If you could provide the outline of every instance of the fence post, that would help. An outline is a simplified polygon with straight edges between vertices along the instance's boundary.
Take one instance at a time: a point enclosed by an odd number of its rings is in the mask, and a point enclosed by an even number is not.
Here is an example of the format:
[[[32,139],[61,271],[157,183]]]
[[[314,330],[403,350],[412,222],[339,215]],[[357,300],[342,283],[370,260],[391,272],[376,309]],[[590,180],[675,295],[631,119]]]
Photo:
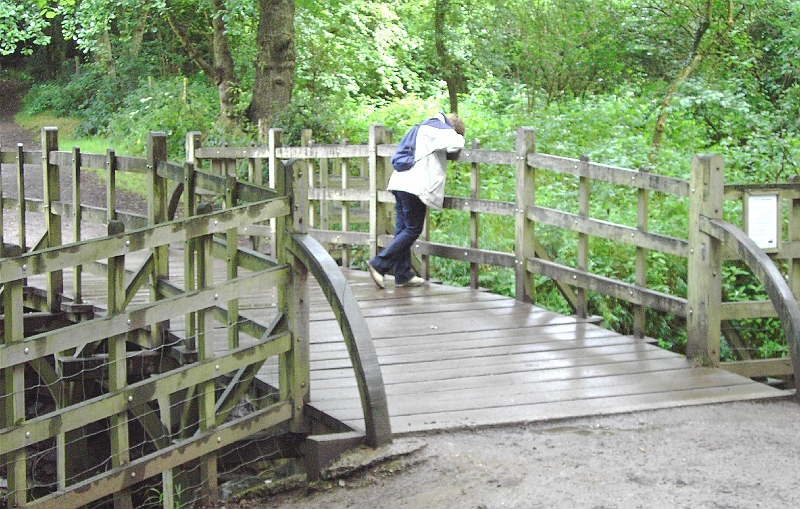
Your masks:
[[[687,335],[686,356],[701,364],[719,366],[720,341],[721,327],[720,323],[722,267],[720,241],[700,231],[700,220],[703,216],[712,219],[721,219],[724,188],[724,161],[721,155],[705,154],[693,156],[691,168],[690,196],[689,248],[687,283]]]
[[[198,362],[215,357],[213,332],[214,306],[197,312],[196,342]],[[208,380],[197,385],[198,415],[199,432],[206,432],[216,427],[215,396],[215,380]],[[213,285],[213,256],[212,252],[213,234],[208,233],[196,239],[197,273],[197,289],[202,290]],[[206,504],[211,505],[216,501],[217,491],[217,452],[210,452],[200,459],[200,474],[202,489]],[[200,203],[197,208],[197,214],[202,215],[211,213],[213,209],[209,203]]]
[[[579,215],[584,218],[588,219],[590,211],[590,180],[588,177],[588,168],[590,160],[589,156],[584,154],[580,156],[579,197]],[[584,233],[578,233],[577,254],[577,267],[579,271],[588,272],[589,268],[589,236]],[[586,290],[582,287],[578,287],[575,292],[576,294],[576,316],[580,318],[586,318],[588,314],[588,302]]]
[[[111,148],[107,149],[106,160],[107,180],[106,185],[107,207],[107,222],[117,219],[116,208],[116,172],[117,168],[115,150]]]
[[[3,428],[9,428],[18,425],[25,420],[25,364],[21,363],[4,369],[1,374],[2,389],[0,394],[3,407],[0,411],[0,416],[4,417]],[[3,342],[7,345],[24,340],[23,305],[23,291],[24,279],[13,281],[9,281],[4,284],[2,298],[4,315],[3,326]],[[3,459],[7,470],[6,477],[7,482],[6,501],[9,507],[23,507],[27,502],[26,451],[23,443],[18,448],[7,454]],[[22,254],[21,249],[14,249],[12,253],[6,253],[10,256],[18,256]]]
[[[167,221],[168,202],[167,181],[158,175],[158,165],[167,161],[167,136],[165,132],[156,132],[150,131],[147,137],[147,196],[148,224],[152,226]],[[169,277],[168,245],[153,247],[154,265],[152,279],[151,300],[154,302],[160,298],[157,284],[159,279]],[[151,333],[156,344],[161,344],[168,322],[163,322],[152,326]]]
[[[109,429],[111,453],[111,463],[112,469],[122,467],[130,462],[130,453],[128,417],[128,411],[125,407],[121,412],[111,415]],[[112,392],[118,392],[124,390],[127,384],[126,335],[122,334],[108,338],[108,389]],[[125,287],[124,283],[125,271],[125,254],[108,258],[108,279],[107,284],[108,306],[108,316],[112,316],[122,311],[125,299]],[[114,493],[114,509],[121,509],[132,508],[131,494],[130,489],[123,489]],[[108,222],[108,236],[124,234],[124,224],[119,221],[113,220]]]
[[[23,252],[27,252],[26,229],[26,212],[25,195],[24,156],[23,144],[17,144],[17,155],[16,159],[17,165],[17,196],[18,202],[17,211],[18,233],[18,245],[22,248]]]
[[[60,200],[60,190],[59,167],[55,164],[51,164],[49,159],[50,151],[58,151],[58,130],[53,127],[44,127],[42,131],[41,144],[42,148],[43,180],[45,216],[45,223],[47,239],[47,246],[51,248],[60,246],[62,242],[61,217],[53,212],[53,205]],[[60,311],[61,296],[63,292],[63,271],[59,270],[47,273],[47,308],[52,312]],[[25,207],[25,203],[21,201],[21,207]]]
[[[278,218],[276,234],[278,264],[290,264],[291,281],[278,289],[278,309],[285,313],[292,336],[292,348],[281,356],[281,370],[283,374],[280,384],[281,396],[289,399],[293,406],[292,432],[303,433],[310,431],[305,412],[305,404],[309,401],[310,365],[309,326],[309,301],[308,270],[287,248],[291,240],[289,236],[293,233],[308,233],[306,216],[308,209],[308,197],[307,178],[304,174],[305,166],[301,161],[288,161],[277,175],[276,191],[290,199],[290,215]]]
[[[648,231],[649,209],[649,190],[640,187],[637,192],[637,229],[642,232]],[[647,249],[637,246],[636,250],[635,273],[635,282],[637,286],[643,287],[647,287]],[[641,305],[634,306],[634,317],[633,336],[638,339],[643,339],[645,336],[646,314],[646,307]],[[646,174],[651,170],[646,167],[641,167],[638,172]]]
[[[383,158],[379,159],[377,153],[377,147],[388,142],[386,127],[381,124],[371,124],[369,128],[369,194],[370,198],[369,211],[370,232],[369,237],[370,258],[376,257],[380,249],[378,241],[379,236],[389,231],[387,207],[378,198],[378,193],[386,184],[386,163]]]
[[[481,197],[480,188],[481,186],[480,163],[471,163],[470,178],[470,200],[479,200]],[[480,214],[477,212],[470,212],[470,247],[477,250],[480,246]],[[470,287],[476,291],[479,287],[479,278],[480,264],[474,262],[470,264]],[[474,139],[471,146],[472,150],[476,150],[480,149],[480,140]]]
[[[535,130],[530,127],[519,127],[516,133],[516,195],[515,218],[515,296],[518,301],[529,302],[534,302],[535,296],[534,276],[527,271],[527,259],[535,257],[535,242],[536,244],[534,222],[526,217],[527,207],[535,205],[535,168],[529,167],[527,163],[527,154],[535,152]]]
[[[268,165],[268,187],[276,190],[276,180],[278,164],[279,162],[276,156],[277,149],[282,146],[282,129],[278,128],[269,128],[268,133],[268,152],[269,156]],[[271,218],[269,222],[272,235],[269,241],[270,249],[271,256],[277,256],[277,231],[277,223],[275,218]]]

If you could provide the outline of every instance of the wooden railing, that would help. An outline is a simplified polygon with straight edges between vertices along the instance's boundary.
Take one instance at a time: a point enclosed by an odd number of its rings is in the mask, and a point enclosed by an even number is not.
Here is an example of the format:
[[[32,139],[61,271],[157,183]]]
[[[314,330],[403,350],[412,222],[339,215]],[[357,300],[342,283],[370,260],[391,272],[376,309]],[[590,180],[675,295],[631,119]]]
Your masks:
[[[10,507],[79,507],[105,500],[117,507],[145,506],[170,508],[210,503],[217,497],[217,462],[240,442],[263,433],[309,435],[313,423],[306,405],[309,397],[308,273],[318,278],[339,320],[353,362],[365,412],[364,442],[375,447],[392,441],[385,394],[371,339],[362,316],[332,259],[306,232],[307,191],[301,165],[275,161],[272,189],[238,182],[233,178],[195,170],[191,163],[177,165],[166,161],[166,134],[149,134],[146,159],[58,151],[57,130],[44,129],[41,152],[2,152],[2,163],[17,161],[18,197],[2,197],[3,208],[16,211],[20,231],[15,244],[0,236],[3,252],[0,276],[2,307],[2,340],[0,346],[0,456],[7,483],[3,501]],[[63,168],[71,168],[73,184],[80,182],[80,171],[97,167],[106,172],[108,210],[81,205],[80,185],[72,185],[71,201],[62,200],[58,178]],[[114,177],[116,171],[143,173],[148,189],[147,218],[116,211]],[[238,249],[239,232],[252,235],[270,220],[274,225],[275,257]],[[238,306],[239,296],[276,292],[278,305],[270,317],[243,317]],[[24,167],[36,161],[43,165],[44,200],[24,197]],[[41,240],[31,243],[26,237],[26,212],[42,212],[45,229]],[[105,281],[106,303],[88,304],[84,299],[84,285],[97,282],[97,275]],[[107,235],[83,240],[81,218],[107,225]],[[43,453],[55,457],[55,475],[44,482],[35,469]],[[183,246],[183,274],[169,274],[169,246]],[[268,385],[256,378],[257,371],[268,361],[278,365],[277,385]],[[197,186],[225,198],[222,211],[197,200]],[[62,244],[62,221],[66,217],[74,222],[74,242]],[[217,259],[223,260],[223,276],[213,268]],[[182,219],[176,217],[182,199]],[[45,391],[49,397],[30,396]],[[64,284],[72,279],[71,292]]]
[[[469,247],[431,242],[426,231],[412,249],[421,261],[417,269],[428,278],[428,260],[431,256],[461,261],[470,264],[470,284],[477,288],[482,265],[514,269],[517,299],[536,302],[535,274],[551,279],[574,313],[585,318],[589,311],[588,294],[599,294],[628,303],[632,308],[632,335],[644,339],[647,309],[686,320],[695,312],[689,301],[697,290],[719,292],[719,287],[703,283],[708,274],[694,274],[685,281],[689,292],[681,294],[652,287],[647,278],[649,254],[660,253],[683,260],[688,272],[693,252],[703,249],[691,232],[698,233],[698,224],[688,222],[692,213],[684,205],[682,216],[671,221],[686,225],[669,235],[651,230],[653,204],[687,202],[698,211],[701,204],[689,181],[654,174],[645,168],[629,169],[591,162],[587,157],[574,159],[536,153],[534,130],[520,127],[517,132],[516,151],[483,150],[476,141],[458,155],[453,171],[463,171],[466,165],[470,174],[470,196],[445,196],[444,208],[470,215]],[[309,182],[311,234],[324,245],[346,252],[348,246],[362,246],[373,256],[391,241],[393,196],[384,189],[392,170],[388,162],[395,148],[384,125],[371,125],[367,145],[315,145],[311,131],[304,132],[302,147],[283,147],[280,129],[271,129],[268,146],[247,148],[196,148],[194,154],[200,160],[216,161],[221,157],[251,161],[269,162],[291,157],[305,163]],[[736,336],[734,327],[723,326],[721,330],[742,361],[724,364],[726,368],[753,377],[790,376],[794,371],[790,358],[755,360]],[[513,167],[516,177],[516,195],[513,201],[484,200],[480,197],[481,166],[487,164]],[[504,234],[514,239],[514,253],[480,248],[482,236],[480,217],[489,215],[512,217],[515,227]],[[596,238],[632,250],[633,271],[628,275],[614,267],[598,267],[591,253],[591,244]],[[554,261],[539,239],[537,224],[560,229],[566,237],[575,239],[575,260]],[[777,316],[774,305],[766,301],[720,303],[719,319],[723,325],[738,318]],[[720,364],[720,341],[688,327],[688,353],[703,363]],[[536,203],[537,187],[554,179],[568,180],[575,191],[569,202],[545,207]],[[746,192],[778,188],[781,198],[795,200],[800,186],[794,183],[773,186],[724,186],[727,199],[740,199]],[[591,211],[597,208],[591,190],[600,183],[634,196],[630,200],[602,201],[607,213],[602,217],[592,217]],[[792,241],[770,256],[790,259],[790,265],[796,269],[800,255],[795,248],[799,225],[794,214],[792,221]],[[630,225],[614,224],[607,219],[623,215],[635,218]],[[800,271],[792,271],[794,293],[800,291]],[[696,157],[690,171],[696,176],[702,165]],[[727,258],[738,259],[734,245],[725,251]],[[368,216],[368,230],[353,219]],[[340,218],[338,229],[331,228],[333,216]],[[359,215],[346,212],[355,206]]]

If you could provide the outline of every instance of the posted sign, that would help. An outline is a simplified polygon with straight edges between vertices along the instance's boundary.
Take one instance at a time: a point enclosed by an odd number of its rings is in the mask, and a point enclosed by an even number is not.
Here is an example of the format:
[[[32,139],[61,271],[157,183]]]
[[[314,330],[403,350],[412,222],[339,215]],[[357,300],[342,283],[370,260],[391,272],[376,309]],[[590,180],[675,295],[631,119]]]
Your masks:
[[[779,198],[777,194],[747,194],[745,205],[745,224],[746,230],[749,236],[756,244],[760,248],[766,250],[777,250],[779,246],[780,231],[779,224]]]

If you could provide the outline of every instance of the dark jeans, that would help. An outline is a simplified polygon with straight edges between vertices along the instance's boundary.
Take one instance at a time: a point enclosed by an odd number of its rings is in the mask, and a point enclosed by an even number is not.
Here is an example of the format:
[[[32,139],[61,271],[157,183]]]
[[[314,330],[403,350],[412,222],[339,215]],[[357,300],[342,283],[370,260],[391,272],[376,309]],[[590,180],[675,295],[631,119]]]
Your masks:
[[[416,195],[401,191],[392,191],[396,199],[396,220],[395,235],[391,244],[369,262],[379,273],[384,274],[392,270],[395,276],[395,284],[402,284],[414,277],[411,261],[411,247],[421,234],[423,229],[426,212],[426,207]]]

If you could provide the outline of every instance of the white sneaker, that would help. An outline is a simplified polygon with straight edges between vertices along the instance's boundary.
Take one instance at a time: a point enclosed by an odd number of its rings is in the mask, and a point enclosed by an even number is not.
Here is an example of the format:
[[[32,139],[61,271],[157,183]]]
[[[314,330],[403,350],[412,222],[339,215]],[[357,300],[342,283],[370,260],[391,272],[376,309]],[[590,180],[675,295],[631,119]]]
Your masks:
[[[380,289],[384,289],[385,285],[384,276],[377,271],[369,262],[366,262],[367,268],[372,278],[375,283]]]
[[[413,276],[411,279],[403,283],[398,284],[395,286],[402,287],[417,287],[421,286],[425,283],[424,279],[418,276]]]

